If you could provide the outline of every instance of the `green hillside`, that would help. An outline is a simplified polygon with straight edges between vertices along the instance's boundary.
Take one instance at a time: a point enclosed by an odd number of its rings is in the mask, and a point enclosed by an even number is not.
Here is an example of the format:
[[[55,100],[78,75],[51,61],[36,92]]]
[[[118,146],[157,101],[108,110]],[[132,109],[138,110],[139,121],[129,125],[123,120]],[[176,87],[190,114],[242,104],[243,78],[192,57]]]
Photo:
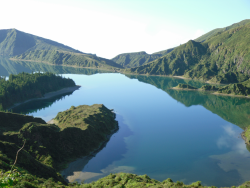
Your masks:
[[[96,55],[83,53],[70,47],[64,45],[54,41],[26,33],[19,31],[15,29],[8,29],[6,30],[0,30],[0,55],[4,56],[8,56],[18,60],[35,61],[59,65],[83,67],[106,68],[110,69],[114,67],[119,68],[123,67],[110,60],[98,57]]]
[[[247,20],[244,20],[240,22],[233,24],[230,26],[222,28],[218,28],[211,31],[201,36],[194,40],[197,42],[202,42],[208,39],[212,36],[219,32],[223,32],[230,29],[244,25],[248,23],[250,23],[250,19],[245,19]]]
[[[223,32],[219,32],[202,43],[191,40],[185,44],[175,48],[173,51],[162,57],[153,61],[153,62],[134,68],[126,69],[124,73],[141,74],[154,75],[177,76],[182,76],[189,78],[219,83],[228,83],[241,82],[247,80],[250,76],[250,22],[244,25],[227,30]]]
[[[142,51],[143,52],[126,53],[118,55],[112,59],[110,59],[118,64],[122,65],[123,67],[128,68],[137,67],[143,65],[161,57],[167,54],[173,50],[173,48],[172,48],[170,49],[169,49],[158,52],[151,54],[147,54],[146,52]]]
[[[19,55],[23,53],[28,51],[41,50],[59,50],[73,52],[78,53],[82,53],[79,51],[64,45],[51,40],[46,39],[30,34],[14,29],[7,29],[5,30],[0,30],[0,55],[8,56],[12,56]]]

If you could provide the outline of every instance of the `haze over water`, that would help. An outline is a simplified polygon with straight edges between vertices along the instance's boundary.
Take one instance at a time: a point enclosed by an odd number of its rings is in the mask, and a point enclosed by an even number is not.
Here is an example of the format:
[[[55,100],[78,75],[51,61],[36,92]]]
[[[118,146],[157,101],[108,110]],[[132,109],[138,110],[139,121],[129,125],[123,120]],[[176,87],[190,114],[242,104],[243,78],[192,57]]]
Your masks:
[[[36,117],[40,117],[47,121],[55,117],[58,112],[68,109],[72,106],[76,106],[86,104],[90,105],[100,103],[115,111],[120,128],[118,132],[113,135],[101,151],[87,158],[80,159],[73,163],[63,172],[70,181],[80,181],[91,182],[111,173],[122,172],[127,172],[141,175],[145,174],[160,181],[170,178],[174,181],[182,181],[187,184],[200,180],[203,185],[227,186],[238,185],[250,179],[250,154],[240,135],[245,126],[249,125],[249,100],[245,99],[211,95],[206,93],[170,90],[169,88],[185,82],[190,82],[194,86],[200,87],[204,83],[164,77],[128,76],[117,73],[105,73],[89,75],[80,74],[81,71],[76,74],[63,74],[63,76],[71,78],[82,87],[71,94],[54,98],[27,103],[12,110],[16,112],[25,112]]]

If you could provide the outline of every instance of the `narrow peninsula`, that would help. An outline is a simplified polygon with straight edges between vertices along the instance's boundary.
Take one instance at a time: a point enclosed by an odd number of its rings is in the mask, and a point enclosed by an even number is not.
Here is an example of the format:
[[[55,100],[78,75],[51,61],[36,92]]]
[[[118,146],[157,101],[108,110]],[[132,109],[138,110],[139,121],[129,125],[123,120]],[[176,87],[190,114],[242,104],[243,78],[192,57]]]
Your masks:
[[[69,92],[69,90],[74,90],[79,88],[72,79],[60,77],[52,73],[33,73],[31,74],[22,72],[16,75],[10,75],[8,80],[4,77],[0,77],[0,110],[2,111],[7,109],[18,103],[19,104],[32,99],[43,98],[48,98],[65,92]],[[55,93],[49,93],[53,91]],[[72,89],[65,89],[70,88]]]

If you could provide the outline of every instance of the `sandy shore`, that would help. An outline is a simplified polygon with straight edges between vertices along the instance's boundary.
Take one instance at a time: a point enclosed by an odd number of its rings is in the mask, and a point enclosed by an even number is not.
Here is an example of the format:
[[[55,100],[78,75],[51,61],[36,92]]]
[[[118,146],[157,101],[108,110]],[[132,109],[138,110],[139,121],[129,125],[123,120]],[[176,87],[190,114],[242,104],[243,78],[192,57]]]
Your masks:
[[[35,98],[24,101],[25,102],[16,103],[12,106],[9,108],[7,109],[9,110],[19,105],[35,100],[41,100],[46,99],[59,95],[67,93],[72,92],[79,89],[82,86],[77,85],[76,86],[64,88],[60,90],[52,92],[46,93],[43,97],[39,98]]]

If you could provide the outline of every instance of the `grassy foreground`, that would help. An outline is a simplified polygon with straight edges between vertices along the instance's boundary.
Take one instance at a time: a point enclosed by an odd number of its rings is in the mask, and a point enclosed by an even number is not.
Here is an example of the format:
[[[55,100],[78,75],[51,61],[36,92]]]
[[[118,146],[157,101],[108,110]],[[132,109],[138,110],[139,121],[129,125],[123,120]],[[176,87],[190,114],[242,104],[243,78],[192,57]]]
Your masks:
[[[48,184],[48,187],[67,185],[66,182],[60,174],[59,171],[66,167],[67,163],[71,162],[77,158],[88,155],[92,152],[101,147],[103,143],[108,140],[108,136],[118,129],[118,124],[115,118],[115,114],[110,110],[101,104],[97,104],[90,106],[84,105],[76,107],[73,106],[69,109],[63,112],[59,112],[55,119],[57,125],[53,124],[47,124],[42,119],[13,113],[0,112],[1,123],[0,142],[0,170],[2,170],[3,183],[8,175],[9,174],[3,173],[10,170],[16,158],[16,153],[23,145],[25,140],[25,146],[19,153],[17,162],[14,168],[23,175],[20,175],[11,173],[17,181],[15,186],[24,187],[40,187]]]
[[[10,173],[0,174],[0,187],[6,187],[12,184],[14,187],[39,188],[48,188],[53,187],[70,188],[146,188],[144,187],[151,188],[170,188],[168,187],[175,188],[217,188],[214,186],[203,186],[200,181],[195,182],[189,185],[186,185],[182,182],[178,181],[174,182],[169,178],[161,182],[151,178],[146,175],[141,175],[141,176],[129,173],[123,173],[111,174],[94,182],[86,184],[72,183],[67,185],[63,185],[63,184],[59,182],[55,182],[52,178],[48,179],[47,180],[26,174],[27,175],[22,175],[17,172]],[[250,182],[248,181],[237,187],[238,188],[246,188],[250,187]],[[236,188],[236,185],[231,187]]]

